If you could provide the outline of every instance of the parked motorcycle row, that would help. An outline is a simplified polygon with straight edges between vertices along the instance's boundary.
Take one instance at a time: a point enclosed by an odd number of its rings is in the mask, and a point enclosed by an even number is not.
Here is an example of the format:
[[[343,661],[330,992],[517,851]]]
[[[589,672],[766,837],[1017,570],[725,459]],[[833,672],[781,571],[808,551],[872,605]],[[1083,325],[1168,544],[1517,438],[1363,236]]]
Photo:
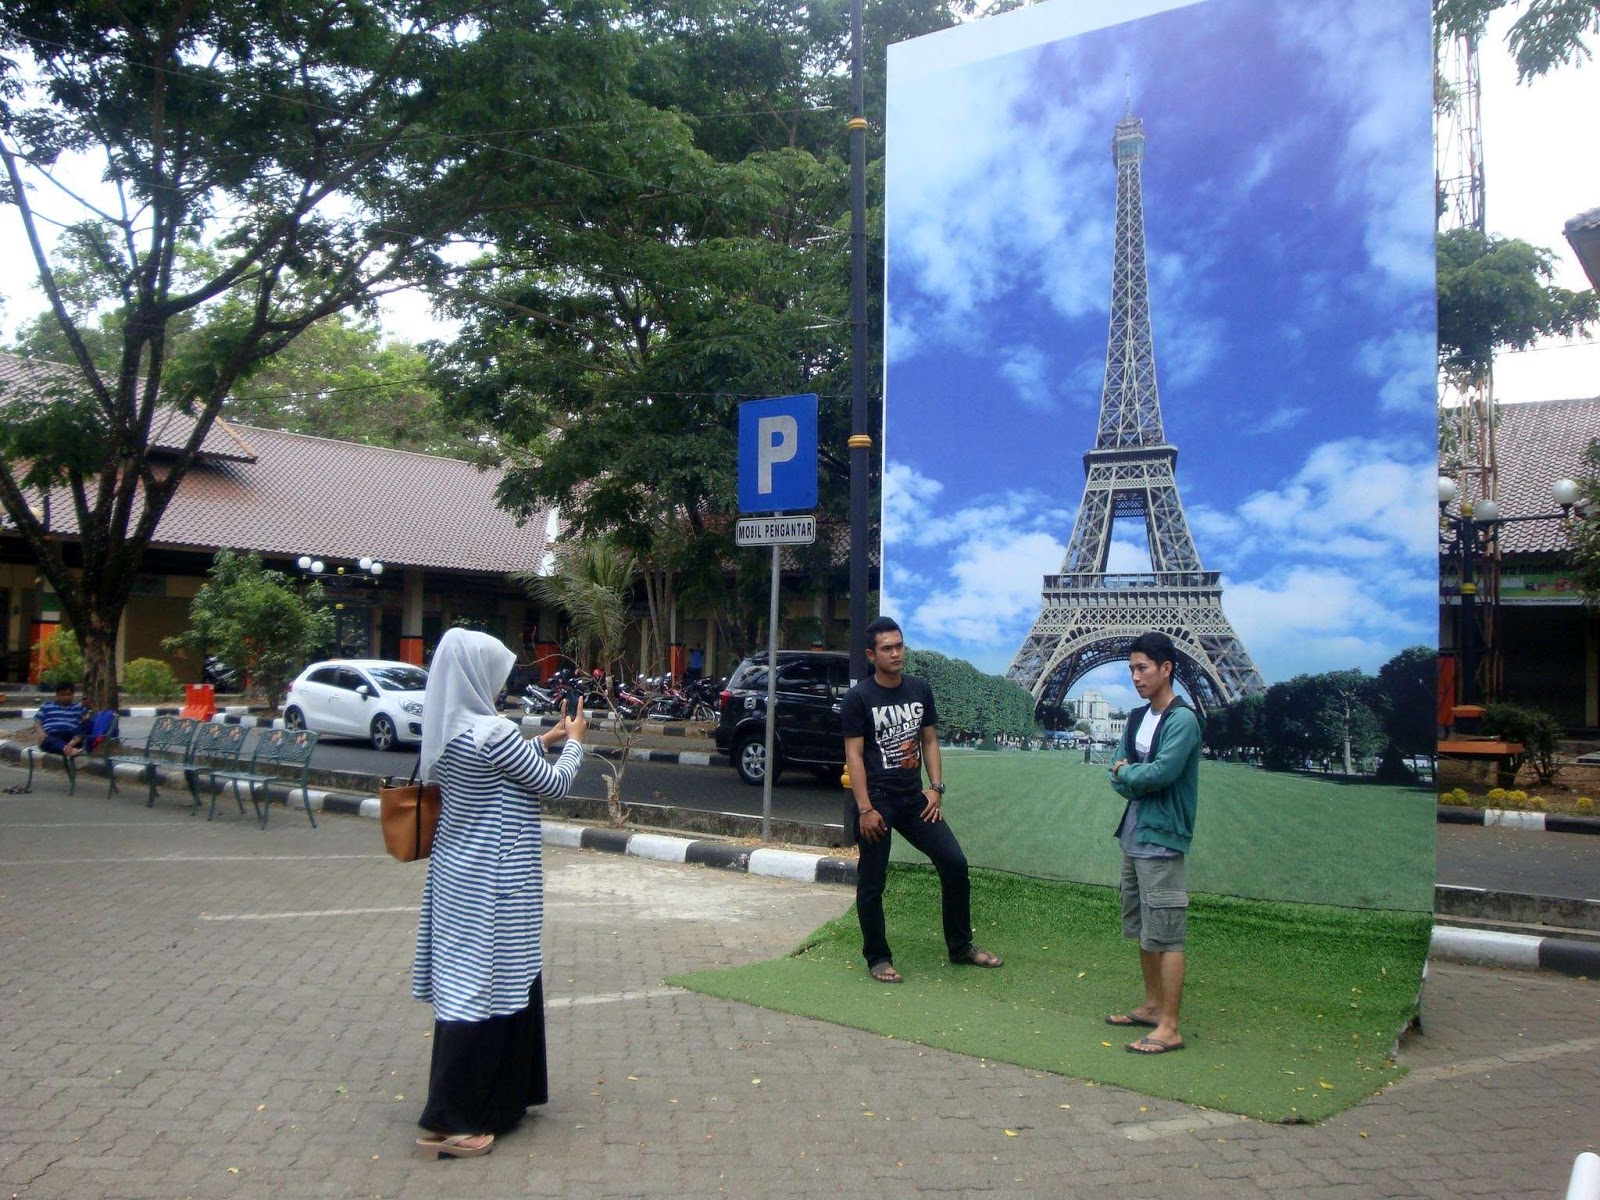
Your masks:
[[[723,680],[707,679],[679,682],[668,676],[649,678],[641,675],[631,682],[617,681],[612,684],[608,698],[604,679],[565,668],[542,683],[527,681],[514,692],[515,701],[526,715],[539,715],[569,711],[574,704],[585,709],[613,709],[625,719],[714,721]],[[503,705],[512,703],[512,694],[502,698]]]

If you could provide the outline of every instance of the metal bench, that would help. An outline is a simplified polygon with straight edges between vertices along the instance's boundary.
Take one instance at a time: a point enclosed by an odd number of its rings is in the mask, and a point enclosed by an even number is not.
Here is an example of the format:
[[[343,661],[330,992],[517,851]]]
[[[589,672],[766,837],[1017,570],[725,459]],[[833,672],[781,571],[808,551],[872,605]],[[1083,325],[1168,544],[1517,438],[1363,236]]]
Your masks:
[[[69,783],[69,794],[74,796],[81,759],[88,755],[100,756],[108,775],[111,771],[110,756],[118,743],[120,725],[118,716],[109,710],[103,710],[103,717],[109,721],[102,730],[92,738],[90,745],[79,755],[72,756],[60,755]],[[12,794],[26,794],[30,792],[36,765],[36,755],[46,752],[38,745],[27,745],[22,752],[27,764],[27,776],[23,784],[5,790]],[[102,718],[102,713],[96,713],[97,720]]]
[[[251,802],[258,816],[261,828],[266,827],[270,802],[270,787],[274,782],[286,785],[285,804],[297,786],[302,792],[304,809],[313,828],[317,827],[309,798],[309,774],[311,757],[319,735],[309,730],[277,729],[263,732],[258,739],[247,770],[217,770],[209,772],[214,794],[220,782],[231,783],[242,808],[239,792],[240,784],[248,784]]]
[[[153,807],[156,797],[158,768],[180,769],[187,763],[191,746],[201,722],[191,719],[161,715],[155,719],[141,752],[131,754],[112,754],[107,756],[108,798],[117,791],[116,766],[123,764],[135,766],[146,776],[148,786],[147,807]]]
[[[203,774],[212,778],[211,799],[208,821],[214,818],[218,791],[214,773],[221,771],[236,771],[248,731],[243,725],[203,722],[193,740],[183,772],[192,796],[191,817],[197,813],[200,802],[200,779]],[[242,798],[239,802],[240,813],[244,812]]]

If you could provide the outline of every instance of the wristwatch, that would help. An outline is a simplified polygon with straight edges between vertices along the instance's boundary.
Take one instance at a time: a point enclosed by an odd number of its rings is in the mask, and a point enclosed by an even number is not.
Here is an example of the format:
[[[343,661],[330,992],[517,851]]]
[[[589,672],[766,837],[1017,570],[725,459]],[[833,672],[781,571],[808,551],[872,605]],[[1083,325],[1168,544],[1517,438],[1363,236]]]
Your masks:
[[[936,782],[929,785],[930,788],[942,797],[945,793],[946,789],[946,785],[942,782]]]

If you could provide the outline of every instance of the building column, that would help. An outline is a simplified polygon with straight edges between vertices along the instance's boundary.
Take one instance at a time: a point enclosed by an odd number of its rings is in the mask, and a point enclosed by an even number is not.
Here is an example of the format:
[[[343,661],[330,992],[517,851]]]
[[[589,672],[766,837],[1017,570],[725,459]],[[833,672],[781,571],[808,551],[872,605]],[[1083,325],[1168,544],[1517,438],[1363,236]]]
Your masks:
[[[413,665],[421,666],[424,660],[423,629],[423,572],[419,570],[406,570],[403,577],[400,648],[400,659]]]

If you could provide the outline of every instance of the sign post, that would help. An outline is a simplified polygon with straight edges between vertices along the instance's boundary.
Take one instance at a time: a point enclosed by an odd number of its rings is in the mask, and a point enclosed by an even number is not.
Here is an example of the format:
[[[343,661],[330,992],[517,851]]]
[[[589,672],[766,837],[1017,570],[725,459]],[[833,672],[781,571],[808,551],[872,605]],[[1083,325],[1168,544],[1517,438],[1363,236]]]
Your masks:
[[[762,513],[775,515],[738,521],[735,542],[739,546],[771,545],[771,561],[761,838],[767,842],[771,835],[771,795],[775,749],[774,733],[782,545],[807,545],[815,541],[816,523],[814,514],[795,515],[793,510],[816,508],[817,499],[818,400],[814,394],[750,401],[740,404],[739,433],[738,495],[741,514]]]

